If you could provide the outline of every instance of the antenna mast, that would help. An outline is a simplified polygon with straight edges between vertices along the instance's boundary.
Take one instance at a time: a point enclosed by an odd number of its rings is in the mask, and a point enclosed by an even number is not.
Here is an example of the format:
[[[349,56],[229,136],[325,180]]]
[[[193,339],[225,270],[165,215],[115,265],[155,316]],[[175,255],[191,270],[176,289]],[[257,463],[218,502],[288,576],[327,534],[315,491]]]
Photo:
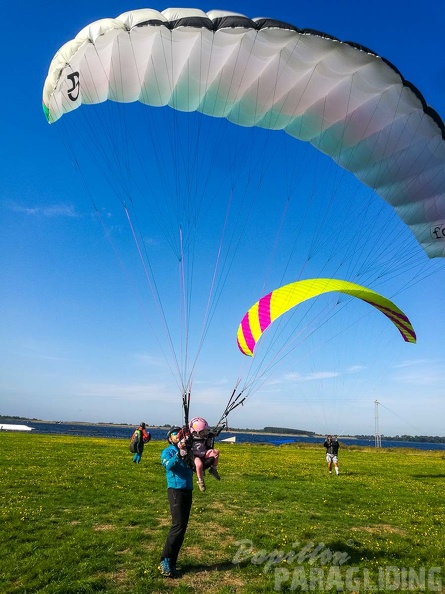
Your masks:
[[[381,437],[379,429],[379,414],[378,407],[379,403],[376,399],[374,402],[375,406],[375,447],[381,447]]]

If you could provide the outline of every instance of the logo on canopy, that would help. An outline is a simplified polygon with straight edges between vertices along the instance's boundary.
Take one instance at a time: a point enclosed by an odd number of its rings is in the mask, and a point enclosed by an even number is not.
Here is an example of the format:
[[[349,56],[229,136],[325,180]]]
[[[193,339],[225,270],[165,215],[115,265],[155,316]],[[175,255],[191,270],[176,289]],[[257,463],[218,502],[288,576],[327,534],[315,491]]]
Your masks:
[[[433,239],[440,240],[445,240],[445,224],[441,224],[443,225],[437,225],[433,227],[431,227],[431,235]]]
[[[74,102],[78,99],[80,90],[79,79],[80,79],[79,72],[74,72],[72,73],[67,75],[67,79],[71,82],[72,86],[67,91],[69,99]]]

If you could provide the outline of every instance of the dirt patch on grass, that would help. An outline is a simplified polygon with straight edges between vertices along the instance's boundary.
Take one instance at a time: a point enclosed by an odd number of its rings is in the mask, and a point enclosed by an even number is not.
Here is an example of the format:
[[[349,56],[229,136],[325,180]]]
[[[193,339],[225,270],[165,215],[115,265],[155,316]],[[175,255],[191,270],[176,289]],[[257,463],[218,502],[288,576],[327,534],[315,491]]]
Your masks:
[[[378,525],[355,527],[351,529],[354,531],[361,532],[374,533],[387,533],[398,534],[402,536],[407,536],[407,530],[398,527],[387,524],[376,524]]]
[[[161,528],[165,527],[170,526],[172,521],[170,517],[163,517],[165,518],[160,517],[162,518],[157,518],[157,528]]]
[[[217,564],[215,564],[210,568],[200,568],[198,567],[194,570],[188,570],[183,576],[181,581],[182,581],[189,586],[196,592],[212,592],[217,588],[219,592],[222,587],[226,587],[233,588],[238,590],[246,585],[246,580],[241,578],[238,574],[234,574],[233,569],[219,569]],[[220,565],[224,568],[224,562]]]
[[[107,578],[110,581],[114,584],[121,586],[131,583],[132,578],[129,571],[123,569],[108,574],[104,574]]]
[[[233,509],[240,509],[240,506],[238,506],[231,504],[230,506],[222,502],[218,501],[213,501],[212,504],[212,508],[219,513],[228,514],[228,513],[232,514],[233,513]]]
[[[151,542],[146,540],[144,542],[140,544],[140,548],[145,551],[149,552],[160,549],[159,543],[155,542]]]
[[[207,521],[205,527],[205,537],[207,537],[214,540],[215,538],[219,539],[224,538],[224,541],[231,537],[226,535],[231,533],[231,529],[220,525],[218,522],[212,521]],[[191,530],[199,530],[200,526],[200,521],[192,518],[189,524]]]
[[[103,524],[101,525],[97,525],[92,528],[96,531],[110,531],[115,529],[115,527],[111,524]]]

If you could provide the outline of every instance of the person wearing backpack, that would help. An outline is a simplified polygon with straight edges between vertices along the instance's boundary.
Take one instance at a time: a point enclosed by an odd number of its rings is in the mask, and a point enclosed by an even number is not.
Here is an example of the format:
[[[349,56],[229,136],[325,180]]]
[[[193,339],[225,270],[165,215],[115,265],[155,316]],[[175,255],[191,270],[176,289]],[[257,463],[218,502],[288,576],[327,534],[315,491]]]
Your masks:
[[[148,443],[151,439],[150,433],[146,430],[146,426],[145,422],[141,422],[138,428],[134,432],[131,439],[130,446],[130,452],[134,453],[133,460],[134,463],[140,463],[145,443]]]

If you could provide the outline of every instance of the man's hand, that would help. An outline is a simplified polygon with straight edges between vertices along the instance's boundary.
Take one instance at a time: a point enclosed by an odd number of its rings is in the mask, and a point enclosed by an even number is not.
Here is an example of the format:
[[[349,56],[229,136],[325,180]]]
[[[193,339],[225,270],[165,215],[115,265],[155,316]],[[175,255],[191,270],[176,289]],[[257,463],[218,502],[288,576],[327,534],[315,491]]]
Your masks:
[[[177,446],[179,450],[179,453],[181,457],[185,457],[187,454],[186,441],[187,440],[183,439],[178,442]]]

